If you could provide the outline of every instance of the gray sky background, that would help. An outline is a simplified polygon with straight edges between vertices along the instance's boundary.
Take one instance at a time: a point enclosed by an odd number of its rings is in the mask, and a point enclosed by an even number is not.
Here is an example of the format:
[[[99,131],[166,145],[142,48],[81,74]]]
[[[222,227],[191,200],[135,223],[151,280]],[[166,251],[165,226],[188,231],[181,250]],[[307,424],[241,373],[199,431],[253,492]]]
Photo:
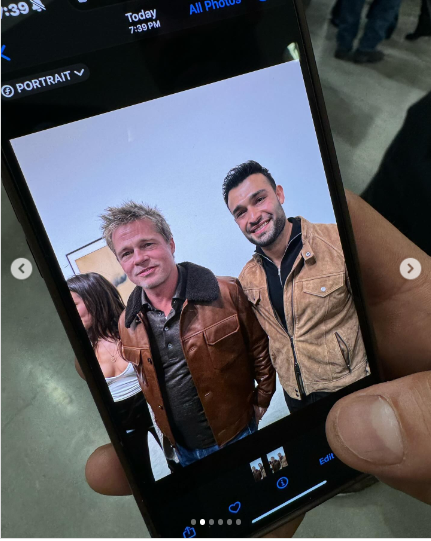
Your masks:
[[[221,188],[224,177],[230,168],[249,159],[256,160],[269,169],[276,181],[284,187],[286,198],[284,207],[288,215],[301,215],[314,222],[335,223],[334,216],[299,63],[294,61],[70,124],[16,139],[12,144],[66,279],[72,274],[65,255],[101,237],[99,216],[107,206],[116,205],[130,199],[158,206],[171,226],[176,244],[176,258],[178,262],[187,260],[209,267],[218,275],[238,275],[255,248],[241,235],[222,199]]]

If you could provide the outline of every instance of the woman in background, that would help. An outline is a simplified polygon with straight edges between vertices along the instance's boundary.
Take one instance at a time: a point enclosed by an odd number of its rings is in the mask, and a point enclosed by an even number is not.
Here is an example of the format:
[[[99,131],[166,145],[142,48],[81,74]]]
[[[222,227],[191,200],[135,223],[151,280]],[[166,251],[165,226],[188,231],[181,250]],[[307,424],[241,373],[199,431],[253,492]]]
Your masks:
[[[137,465],[145,468],[147,474],[152,473],[147,438],[147,432],[151,432],[158,442],[158,438],[146,402],[138,381],[133,365],[129,363],[122,357],[119,346],[118,320],[125,307],[119,292],[109,281],[99,274],[93,273],[75,275],[67,281],[69,289],[89,338],[115,404],[115,409],[122,425],[128,434],[132,452],[136,459]]]

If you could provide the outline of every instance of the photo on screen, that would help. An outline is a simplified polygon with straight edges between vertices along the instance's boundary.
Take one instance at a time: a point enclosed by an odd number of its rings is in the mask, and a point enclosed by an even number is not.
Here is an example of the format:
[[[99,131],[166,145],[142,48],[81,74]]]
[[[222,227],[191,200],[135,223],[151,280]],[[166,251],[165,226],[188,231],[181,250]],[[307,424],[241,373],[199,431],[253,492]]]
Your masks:
[[[271,473],[276,473],[282,469],[288,466],[287,455],[283,447],[280,447],[267,454],[267,459],[271,469]]]
[[[11,143],[104,375],[127,436],[134,442],[137,457],[147,456],[155,481],[219,450],[366,376],[368,366],[303,78],[295,47],[290,47],[282,64],[15,139]],[[275,240],[290,231],[289,247],[278,266],[269,256]],[[292,299],[284,307],[283,298]]]
[[[250,463],[250,466],[253,477],[255,482],[257,482],[261,481],[266,478],[267,474],[264,466],[263,461],[261,458],[259,458]]]

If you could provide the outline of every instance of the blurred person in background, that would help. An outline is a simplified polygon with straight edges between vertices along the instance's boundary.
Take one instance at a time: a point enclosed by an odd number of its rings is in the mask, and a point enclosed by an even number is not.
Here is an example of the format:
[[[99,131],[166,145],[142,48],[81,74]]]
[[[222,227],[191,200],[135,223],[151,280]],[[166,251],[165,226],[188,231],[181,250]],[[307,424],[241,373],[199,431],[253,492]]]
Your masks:
[[[406,35],[405,39],[410,41],[414,41],[421,37],[427,36],[431,36],[431,0],[421,0],[421,9],[418,21],[416,28],[413,32]]]
[[[368,11],[367,20],[363,34],[356,49],[352,55],[355,40],[357,36],[361,19],[361,14],[365,4],[365,0],[340,0],[333,9],[332,20],[338,28],[337,37],[337,46],[334,57],[345,61],[352,58],[355,63],[375,63],[384,59],[384,53],[376,48],[380,42],[387,38],[393,29],[400,9],[401,0],[373,0]]]
[[[431,200],[431,91],[408,109],[404,123],[387,150],[376,174],[361,196],[365,200],[407,237],[429,255],[431,255],[431,243],[429,211]]]

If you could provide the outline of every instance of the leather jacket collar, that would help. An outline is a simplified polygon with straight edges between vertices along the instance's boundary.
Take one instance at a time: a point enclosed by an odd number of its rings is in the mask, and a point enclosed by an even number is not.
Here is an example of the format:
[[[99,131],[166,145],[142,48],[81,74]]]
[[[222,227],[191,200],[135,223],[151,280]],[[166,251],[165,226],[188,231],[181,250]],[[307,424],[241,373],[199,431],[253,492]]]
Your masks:
[[[216,277],[209,269],[189,262],[184,262],[178,265],[186,271],[186,301],[202,303],[215,301],[220,296],[220,289]],[[125,318],[125,327],[129,328],[140,311],[142,307],[142,287],[136,286],[129,298],[127,304]]]

